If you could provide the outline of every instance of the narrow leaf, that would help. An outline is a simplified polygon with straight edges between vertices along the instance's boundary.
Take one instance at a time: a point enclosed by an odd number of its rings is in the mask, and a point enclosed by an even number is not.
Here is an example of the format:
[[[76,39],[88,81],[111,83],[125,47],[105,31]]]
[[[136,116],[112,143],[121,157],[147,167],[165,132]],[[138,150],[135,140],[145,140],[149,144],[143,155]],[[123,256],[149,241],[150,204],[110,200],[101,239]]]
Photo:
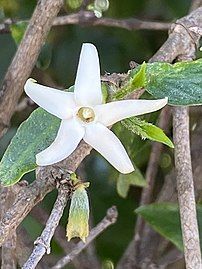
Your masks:
[[[146,138],[151,140],[154,141],[160,142],[172,148],[174,148],[174,146],[172,142],[166,135],[163,131],[163,130],[158,127],[140,119],[136,117],[131,117],[133,118],[126,119],[121,121],[121,122],[125,128],[126,127],[127,129],[140,136],[144,139]]]

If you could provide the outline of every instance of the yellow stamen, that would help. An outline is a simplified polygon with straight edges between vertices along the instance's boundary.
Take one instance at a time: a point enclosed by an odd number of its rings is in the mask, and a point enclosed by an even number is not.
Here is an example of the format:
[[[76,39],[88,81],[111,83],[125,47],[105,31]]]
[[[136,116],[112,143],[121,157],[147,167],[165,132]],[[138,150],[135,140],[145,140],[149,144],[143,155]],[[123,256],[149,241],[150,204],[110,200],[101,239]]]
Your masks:
[[[82,107],[78,110],[77,115],[80,119],[81,120],[84,122],[88,123],[93,121],[95,118],[95,114],[92,108],[86,107]]]

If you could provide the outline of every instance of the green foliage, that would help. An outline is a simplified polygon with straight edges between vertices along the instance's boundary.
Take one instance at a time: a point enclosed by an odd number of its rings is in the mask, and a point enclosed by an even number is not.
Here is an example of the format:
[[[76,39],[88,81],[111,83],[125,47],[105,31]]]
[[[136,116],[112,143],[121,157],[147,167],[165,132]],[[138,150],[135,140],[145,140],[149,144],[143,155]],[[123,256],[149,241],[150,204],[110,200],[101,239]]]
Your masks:
[[[160,203],[158,204],[152,204],[144,206],[142,206],[135,210],[136,213],[141,215],[154,229],[155,230],[167,239],[171,241],[178,248],[183,251],[183,245],[181,232],[180,221],[179,210],[178,205],[170,203]],[[202,205],[198,205],[197,207],[198,217],[199,227],[201,227],[202,223]],[[202,229],[200,232],[200,238],[202,238]],[[201,244],[201,249],[202,247],[202,242]]]
[[[144,63],[130,72],[130,76],[129,81],[125,86],[120,89],[113,95],[112,99],[117,100],[122,99],[131,93],[135,90],[139,88],[145,87],[145,90],[158,99],[168,97],[168,103],[171,105],[202,105],[202,59],[199,60],[187,62],[180,62],[175,64],[163,63]]]
[[[140,136],[144,139],[150,139],[150,140],[159,142],[163,143],[168,146],[172,148],[174,148],[174,146],[171,140],[167,137],[163,131],[163,130],[156,126],[142,120],[136,117],[131,117],[133,118],[126,119],[121,121],[121,122],[127,129]]]
[[[132,71],[132,75],[129,76],[128,81],[124,86],[115,93],[112,99],[115,100],[121,100],[128,95],[134,91],[134,90],[139,89],[145,87],[146,83],[146,69],[147,65],[144,61],[143,64],[137,68]]]
[[[119,195],[123,198],[126,198],[130,187],[131,185],[135,186],[144,187],[146,186],[146,182],[145,179],[142,174],[138,168],[136,168],[135,171],[129,174],[122,174],[120,173],[117,180],[117,191]]]
[[[19,45],[23,37],[28,24],[27,22],[19,22],[10,26],[11,34],[17,46],[18,45]]]
[[[147,71],[147,81],[146,90],[156,98],[168,97],[169,101],[167,102],[172,105],[198,105],[202,104],[202,59],[191,62],[180,62],[172,65],[167,63],[158,63],[148,64]]]
[[[56,136],[59,127],[60,121],[59,119],[40,108],[38,108],[32,113],[28,119],[21,124],[16,134],[13,138],[4,155],[0,163],[0,175],[1,183],[5,186],[12,185],[19,181],[22,176],[26,173],[35,169],[36,167],[35,155],[39,152],[48,147],[54,140]]]

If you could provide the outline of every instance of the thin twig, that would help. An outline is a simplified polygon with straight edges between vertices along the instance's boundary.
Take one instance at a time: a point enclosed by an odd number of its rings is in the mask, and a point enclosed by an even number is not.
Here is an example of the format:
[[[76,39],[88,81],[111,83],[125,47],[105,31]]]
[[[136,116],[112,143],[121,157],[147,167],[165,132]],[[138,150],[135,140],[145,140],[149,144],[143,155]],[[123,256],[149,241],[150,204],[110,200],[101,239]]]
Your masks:
[[[54,19],[53,24],[55,26],[70,25],[93,26],[100,26],[113,27],[120,28],[128,30],[167,30],[171,27],[171,23],[164,22],[146,21],[134,18],[120,19],[101,17],[103,18],[97,18],[94,14],[94,12],[86,11],[80,11],[80,12],[63,16],[60,16]],[[10,20],[12,19],[6,19],[5,22],[0,24],[0,33],[8,33],[10,32],[9,27],[9,25],[15,24],[21,21]]]
[[[202,0],[192,0],[191,7],[190,8],[190,12],[196,9],[201,6],[202,6]]]
[[[50,215],[50,216],[46,224],[46,226],[41,235],[35,242],[35,247],[32,253],[27,261],[23,266],[22,269],[32,269],[36,268],[37,265],[45,253],[49,254],[50,252],[50,243],[52,238],[61,218],[68,199],[70,198],[70,193],[69,193],[67,188],[65,185],[61,185],[59,188],[58,192],[58,196]]]
[[[69,254],[65,256],[60,260],[58,261],[56,265],[51,268],[52,269],[59,269],[63,267],[73,260],[76,256],[90,244],[94,239],[108,227],[116,222],[118,215],[117,208],[114,206],[109,209],[108,210],[106,215],[102,221],[94,228],[91,231],[87,239],[86,238],[86,243],[84,243],[80,241]]]
[[[23,38],[13,59],[8,69],[2,84],[0,94],[0,136],[2,136],[7,129],[10,123],[10,120],[15,110],[18,101],[23,91],[23,86],[26,80],[29,76],[34,66],[38,56],[47,36],[52,25],[53,20],[57,15],[59,11],[63,4],[63,0],[44,0],[42,1],[38,1],[37,5],[28,26]],[[29,55],[29,57],[25,57],[25,55]]]
[[[28,97],[24,97],[22,101],[18,103],[16,107],[15,112],[20,112],[27,108],[28,106],[35,105],[35,103]]]
[[[168,30],[172,24],[164,22],[145,21],[134,18],[123,19],[105,18],[107,17],[98,18],[95,16],[93,12],[83,11],[78,13],[64,16],[62,16],[55,18],[53,25],[57,26],[62,25],[75,24],[90,26],[98,26],[115,27],[122,28],[128,30],[141,30],[145,29],[150,30]]]
[[[195,200],[193,179],[191,161],[190,147],[189,126],[189,116],[187,107],[175,107],[173,110],[173,128],[175,148],[175,164],[177,175],[177,183],[178,197],[180,212],[181,224],[184,246],[184,252],[186,264],[186,268],[189,269],[197,268],[201,269],[202,267],[201,257],[198,228],[196,210],[196,205]]]

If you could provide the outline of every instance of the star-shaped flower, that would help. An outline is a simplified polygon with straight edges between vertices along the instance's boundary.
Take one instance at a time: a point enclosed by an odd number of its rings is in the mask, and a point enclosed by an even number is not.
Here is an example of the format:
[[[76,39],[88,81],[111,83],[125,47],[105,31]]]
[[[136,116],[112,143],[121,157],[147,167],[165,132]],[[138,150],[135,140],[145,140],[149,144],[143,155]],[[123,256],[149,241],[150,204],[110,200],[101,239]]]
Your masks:
[[[62,120],[56,139],[48,148],[36,155],[36,163],[41,166],[51,165],[64,159],[70,155],[76,148],[82,139],[95,149],[119,171],[124,174],[132,172],[134,169],[132,163],[119,139],[115,136],[113,132],[106,128],[121,120],[130,117],[140,115],[158,110],[167,105],[167,98],[156,100],[125,100],[112,102],[104,104],[102,102],[102,97],[99,60],[98,54],[95,46],[89,43],[85,43],[82,47],[80,57],[74,88],[74,93],[66,92],[37,84],[33,79],[28,79],[24,87],[27,94],[32,100],[44,109]]]

